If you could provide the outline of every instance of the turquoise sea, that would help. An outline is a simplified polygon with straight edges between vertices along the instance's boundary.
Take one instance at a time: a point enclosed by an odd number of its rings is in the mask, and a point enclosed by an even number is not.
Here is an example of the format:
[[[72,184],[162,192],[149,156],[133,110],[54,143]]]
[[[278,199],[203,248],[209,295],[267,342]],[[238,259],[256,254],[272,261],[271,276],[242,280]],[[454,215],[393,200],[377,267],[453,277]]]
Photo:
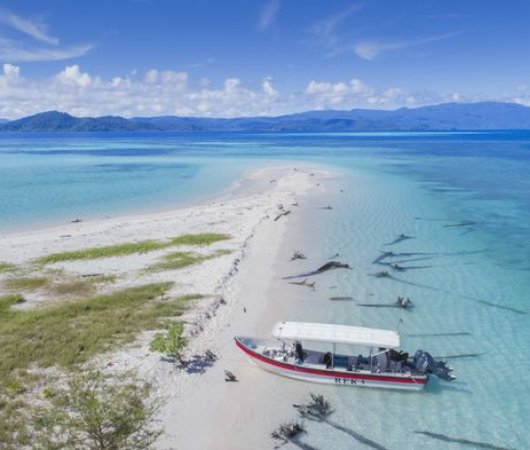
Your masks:
[[[141,211],[153,211],[203,200],[227,189],[247,170],[276,161],[307,161],[327,165],[346,174],[335,187],[344,191],[334,199],[333,210],[307,221],[306,240],[299,238],[305,252],[328,257],[337,253],[354,267],[354,271],[336,271],[327,275],[321,302],[304,309],[295,319],[354,324],[394,329],[399,325],[404,347],[412,352],[422,347],[453,365],[458,380],[451,383],[433,382],[425,392],[415,393],[329,387],[325,392],[335,406],[334,425],[309,423],[306,443],[318,448],[349,448],[428,449],[465,448],[530,449],[530,152],[530,132],[490,132],[482,133],[201,134],[41,134],[0,136],[0,232],[67,222],[75,218],[95,218]],[[411,312],[387,307],[398,295],[410,297],[415,306]],[[332,295],[353,296],[353,302],[329,302]],[[371,275],[384,269],[390,272],[393,278],[376,278]],[[381,251],[393,251],[393,257],[377,261]],[[397,263],[405,269],[397,272],[385,263]],[[393,243],[401,233],[412,238]]]

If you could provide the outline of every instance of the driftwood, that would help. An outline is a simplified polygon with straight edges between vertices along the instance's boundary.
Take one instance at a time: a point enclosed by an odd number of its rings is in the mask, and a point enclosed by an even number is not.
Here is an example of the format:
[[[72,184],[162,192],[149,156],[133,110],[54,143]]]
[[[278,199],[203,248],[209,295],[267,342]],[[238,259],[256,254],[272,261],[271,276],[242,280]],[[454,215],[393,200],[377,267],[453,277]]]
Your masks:
[[[277,429],[273,431],[270,435],[273,439],[282,441],[281,446],[289,442],[293,442],[300,434],[306,432],[304,427],[302,423],[298,421],[292,421],[281,424]]]
[[[291,256],[291,261],[299,259],[307,259],[307,258],[303,253],[298,250],[294,251],[292,258]]]
[[[290,279],[295,278],[306,277],[315,275],[320,274],[328,270],[338,268],[342,268],[351,269],[348,263],[343,263],[336,261],[330,261],[317,269],[311,272],[301,274],[292,276],[285,277],[282,279]]]
[[[401,234],[395,238],[392,242],[384,244],[385,245],[393,245],[408,239],[413,239],[414,237],[403,234]]]
[[[68,235],[61,235],[60,238],[69,238],[73,235],[70,234],[66,234]]]
[[[336,268],[345,268],[349,269],[351,268],[348,263],[343,263],[336,261],[331,261],[323,265],[316,270],[317,273],[321,273],[328,270]]]
[[[330,420],[329,416],[334,412],[331,408],[329,402],[326,401],[322,395],[314,394],[310,394],[312,400],[308,403],[299,405],[293,405],[302,417],[306,419],[326,424],[350,436],[360,443],[378,450],[387,450],[384,446],[360,434],[355,431]]]
[[[88,274],[82,274],[81,276],[84,278],[95,277],[104,276],[104,273],[90,273]]]
[[[209,360],[213,362],[216,361],[218,357],[217,356],[214,352],[209,349],[208,348],[205,352],[205,357]]]
[[[72,223],[77,223],[82,222],[82,220],[78,218],[75,219],[70,221]]]
[[[225,370],[224,372],[225,376],[225,382],[237,382],[238,380],[236,376],[230,371],[229,370]]]
[[[352,301],[354,300],[353,297],[350,297],[346,296],[342,297],[338,296],[339,297],[330,297],[329,300],[336,301]]]
[[[375,276],[377,278],[392,278],[392,276],[389,272],[385,271],[381,271],[374,274],[372,275]]]
[[[301,286],[305,286],[310,288],[314,290],[316,289],[316,281],[311,282],[307,282],[307,279],[302,280],[304,281],[298,282],[289,282],[289,284],[297,285]]]
[[[275,217],[274,221],[278,221],[281,217],[289,215],[291,212],[291,210],[286,210]]]
[[[327,210],[332,210],[333,208],[332,206],[328,205],[327,206],[319,207],[318,208],[318,209]]]
[[[304,404],[293,404],[293,407],[296,408],[301,416],[307,418],[317,418],[321,419],[326,417],[330,415],[334,412],[331,408],[329,402],[325,399],[323,395],[310,393],[311,402]]]
[[[411,301],[408,296],[407,298],[398,296],[396,303],[396,306],[399,308],[403,309],[407,309],[413,306],[412,302]]]

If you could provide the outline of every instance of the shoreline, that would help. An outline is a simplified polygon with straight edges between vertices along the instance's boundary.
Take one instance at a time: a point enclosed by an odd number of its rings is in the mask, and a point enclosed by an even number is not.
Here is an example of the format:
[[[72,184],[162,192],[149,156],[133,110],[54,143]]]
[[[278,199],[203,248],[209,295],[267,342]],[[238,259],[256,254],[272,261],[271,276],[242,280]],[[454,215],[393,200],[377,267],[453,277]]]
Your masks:
[[[322,169],[322,164],[296,161],[271,161],[264,163],[250,165],[241,169],[239,176],[231,181],[217,192],[202,193],[191,199],[160,203],[153,206],[128,207],[119,209],[115,216],[106,211],[92,212],[83,216],[73,213],[69,219],[59,215],[39,221],[32,221],[26,220],[23,224],[16,227],[12,225],[0,229],[0,239],[20,234],[28,234],[66,227],[70,227],[80,224],[94,224],[108,222],[140,219],[149,216],[155,216],[174,213],[178,211],[207,205],[216,202],[232,200],[258,193],[266,189],[269,180],[261,179],[259,174],[266,170],[272,177],[277,172],[281,172],[287,168],[298,167],[303,167],[307,170],[317,170]]]
[[[133,345],[96,356],[95,362],[105,370],[119,372],[132,369],[155,387],[154,391],[168,401],[160,416],[166,432],[156,448],[171,447],[177,439],[181,448],[190,448],[185,442],[201,427],[202,417],[177,413],[185,410],[186,399],[208,392],[203,388],[213,378],[223,386],[214,400],[220,404],[233,396],[222,374],[227,365],[232,366],[233,350],[231,346],[231,334],[245,330],[254,334],[264,333],[271,322],[282,318],[280,309],[271,316],[269,303],[271,288],[278,278],[277,262],[293,251],[286,241],[286,234],[293,231],[292,221],[300,220],[299,211],[309,204],[312,193],[322,192],[322,181],[338,176],[329,170],[315,165],[284,165],[256,169],[240,182],[230,198],[218,199],[197,206],[152,214],[114,218],[103,221],[90,221],[0,236],[0,261],[14,264],[33,276],[36,268],[32,260],[54,253],[153,239],[166,239],[180,234],[203,232],[230,234],[231,238],[194,251],[203,254],[213,251],[224,251],[223,255],[186,268],[145,274],[143,270],[164,255],[161,250],[145,253],[96,259],[51,263],[41,270],[59,271],[54,277],[100,273],[117,277],[111,286],[102,288],[102,293],[153,283],[175,281],[168,295],[202,294],[203,298],[195,303],[180,319],[186,323],[184,336],[189,340],[182,358],[196,360],[198,364],[189,372],[179,370],[158,355],[149,351],[149,343],[155,332],[142,332]],[[20,308],[38,307],[62,300],[38,289],[24,294],[25,301]],[[213,366],[203,365],[201,358],[207,349],[212,351],[219,357]],[[13,274],[0,272],[0,287],[7,294],[5,282]],[[236,355],[243,370],[248,371],[242,355]],[[223,444],[232,449],[234,442],[227,436]],[[216,433],[202,436],[207,440],[216,440]],[[287,210],[293,214],[276,219]],[[191,433],[182,437],[178,434],[188,429]],[[222,421],[211,428],[224,427]]]

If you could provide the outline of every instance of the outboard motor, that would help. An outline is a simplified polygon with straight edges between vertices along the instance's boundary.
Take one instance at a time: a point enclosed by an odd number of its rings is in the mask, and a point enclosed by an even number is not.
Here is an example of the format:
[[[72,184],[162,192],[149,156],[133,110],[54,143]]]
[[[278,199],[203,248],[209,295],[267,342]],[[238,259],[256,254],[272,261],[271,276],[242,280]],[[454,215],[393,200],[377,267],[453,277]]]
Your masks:
[[[413,358],[415,369],[423,373],[432,373],[438,377],[449,382],[457,378],[452,375],[452,367],[447,366],[446,362],[440,361],[435,361],[431,355],[427,352],[422,350],[417,350]]]

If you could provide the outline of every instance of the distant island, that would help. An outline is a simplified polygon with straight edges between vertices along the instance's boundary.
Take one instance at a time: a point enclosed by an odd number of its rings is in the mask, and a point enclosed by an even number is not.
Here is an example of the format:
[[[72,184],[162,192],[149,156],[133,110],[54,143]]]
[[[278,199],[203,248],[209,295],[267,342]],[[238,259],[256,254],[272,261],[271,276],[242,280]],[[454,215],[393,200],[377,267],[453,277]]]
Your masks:
[[[120,132],[153,131],[197,132],[220,131],[243,132],[339,132],[372,131],[430,131],[530,129],[530,108],[519,104],[496,102],[480,102],[476,103],[449,103],[413,108],[402,108],[394,110],[374,110],[364,109],[342,110],[320,110],[273,117],[209,118],[167,116],[128,118],[109,116],[93,118],[78,118],[62,112],[49,111],[11,121],[0,120],[0,132]]]

